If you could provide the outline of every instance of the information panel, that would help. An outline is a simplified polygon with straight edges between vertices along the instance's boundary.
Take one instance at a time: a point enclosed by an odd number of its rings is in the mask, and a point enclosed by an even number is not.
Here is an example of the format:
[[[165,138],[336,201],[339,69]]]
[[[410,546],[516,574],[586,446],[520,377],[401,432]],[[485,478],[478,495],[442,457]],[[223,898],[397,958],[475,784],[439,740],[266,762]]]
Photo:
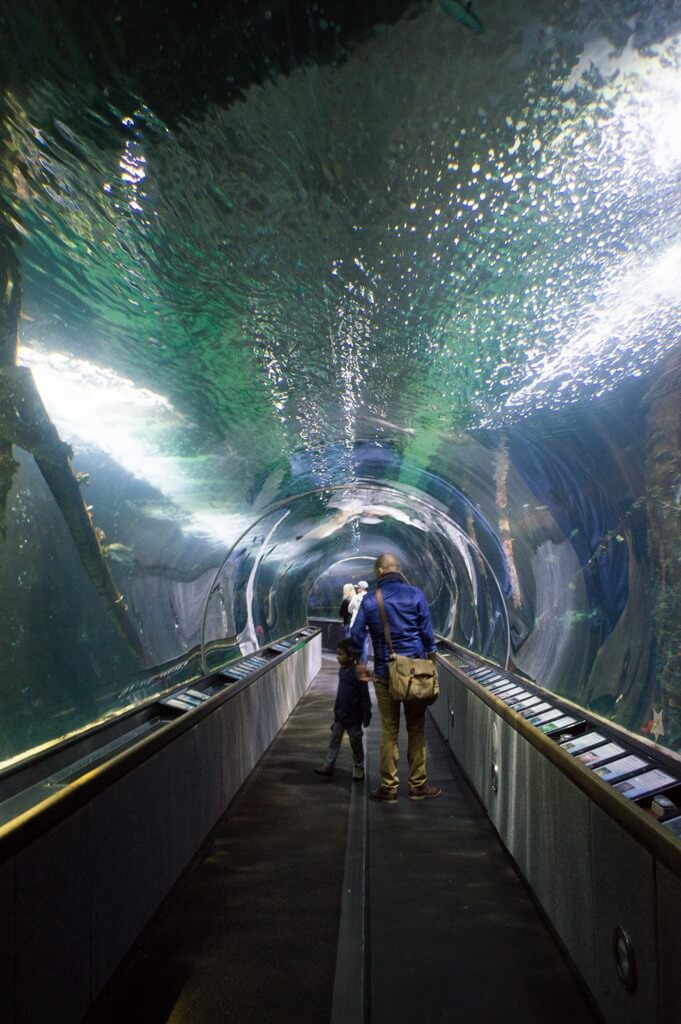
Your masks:
[[[562,711],[556,708],[551,708],[542,713],[534,716],[529,719],[530,724],[537,726],[550,722],[562,716]]]
[[[551,705],[548,702],[542,701],[539,704],[526,708],[520,712],[522,716],[528,719],[546,710],[551,709]]]
[[[510,698],[516,696],[522,692],[522,687],[515,685],[509,690],[498,691],[495,695],[506,701]]]
[[[503,678],[491,668],[476,668],[469,672],[469,675],[476,680],[488,680],[493,678],[497,680]]]
[[[489,691],[498,696],[500,696],[513,690],[519,690],[520,688],[514,683],[505,680],[500,683],[495,684],[489,687]]]
[[[207,701],[211,695],[203,691],[201,691],[190,688],[185,691],[188,696],[195,698],[201,703]]]
[[[572,754],[576,754],[580,752],[596,746],[605,742],[606,737],[596,731],[591,731],[581,736],[562,743],[563,749]]]
[[[530,692],[522,689],[517,693],[512,695],[506,695],[505,699],[507,703],[511,706],[516,707],[518,703],[531,696]]]
[[[541,698],[536,696],[532,696],[518,702],[514,705],[514,709],[519,712],[527,708],[535,707],[541,702]]]
[[[625,748],[614,742],[609,742],[593,750],[582,753],[577,755],[577,759],[589,767],[594,767],[625,753]]]
[[[628,755],[594,769],[594,773],[604,780],[609,782],[622,778],[626,775],[646,767],[650,764],[644,759],[634,755]]]
[[[565,715],[559,718],[540,725],[540,729],[547,734],[550,734],[559,730],[568,728],[577,723],[578,720],[574,717]]]
[[[615,784],[614,787],[628,799],[637,799],[679,782],[676,778],[658,769],[655,769],[632,778]]]

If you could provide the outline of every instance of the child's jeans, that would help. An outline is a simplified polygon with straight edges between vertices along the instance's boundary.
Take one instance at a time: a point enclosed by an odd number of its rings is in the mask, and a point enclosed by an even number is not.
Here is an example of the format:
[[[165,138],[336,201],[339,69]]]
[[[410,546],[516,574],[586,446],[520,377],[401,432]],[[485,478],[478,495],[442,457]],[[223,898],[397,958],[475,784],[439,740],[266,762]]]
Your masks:
[[[330,767],[334,766],[340,747],[344,732],[347,731],[353,755],[354,766],[364,768],[363,730],[361,723],[345,726],[340,721],[335,721],[331,727],[331,738],[325,764]]]

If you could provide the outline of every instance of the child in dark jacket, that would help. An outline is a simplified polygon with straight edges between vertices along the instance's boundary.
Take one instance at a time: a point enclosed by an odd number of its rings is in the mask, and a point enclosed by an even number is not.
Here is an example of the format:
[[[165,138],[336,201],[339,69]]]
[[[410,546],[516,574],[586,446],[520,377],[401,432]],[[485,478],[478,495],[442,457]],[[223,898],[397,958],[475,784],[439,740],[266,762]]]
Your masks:
[[[368,666],[357,664],[358,655],[354,652],[348,641],[344,640],[337,645],[337,658],[340,665],[338,686],[334,710],[334,721],[331,727],[331,738],[328,752],[324,763],[314,770],[319,775],[332,776],[344,732],[347,731],[351,746],[354,764],[352,778],[357,781],[364,779],[364,755],[362,726],[368,727],[371,717],[371,702],[368,685]]]

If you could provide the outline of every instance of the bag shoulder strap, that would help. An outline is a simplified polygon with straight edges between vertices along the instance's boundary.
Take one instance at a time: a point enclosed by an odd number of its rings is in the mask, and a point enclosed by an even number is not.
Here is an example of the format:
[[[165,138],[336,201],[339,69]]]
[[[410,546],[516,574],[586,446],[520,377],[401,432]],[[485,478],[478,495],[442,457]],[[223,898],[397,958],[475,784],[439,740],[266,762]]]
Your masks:
[[[392,656],[394,654],[392,642],[382,594],[380,586],[376,588],[376,597],[377,603],[383,626],[385,638]]]

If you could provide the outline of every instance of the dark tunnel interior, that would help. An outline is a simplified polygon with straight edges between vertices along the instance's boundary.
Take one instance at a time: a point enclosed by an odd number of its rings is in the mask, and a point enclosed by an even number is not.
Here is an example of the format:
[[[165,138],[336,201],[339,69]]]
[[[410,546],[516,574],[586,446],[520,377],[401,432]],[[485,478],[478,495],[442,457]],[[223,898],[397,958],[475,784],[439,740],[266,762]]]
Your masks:
[[[1,670],[0,767],[146,699],[168,684],[160,669],[174,664],[189,678],[204,667],[254,650],[317,616],[336,617],[343,582],[370,579],[375,555],[391,550],[428,597],[437,632],[672,750],[681,751],[681,7],[681,0],[529,0],[525,3],[394,0],[265,0],[149,5],[130,0],[31,0],[0,14],[0,659]]]

